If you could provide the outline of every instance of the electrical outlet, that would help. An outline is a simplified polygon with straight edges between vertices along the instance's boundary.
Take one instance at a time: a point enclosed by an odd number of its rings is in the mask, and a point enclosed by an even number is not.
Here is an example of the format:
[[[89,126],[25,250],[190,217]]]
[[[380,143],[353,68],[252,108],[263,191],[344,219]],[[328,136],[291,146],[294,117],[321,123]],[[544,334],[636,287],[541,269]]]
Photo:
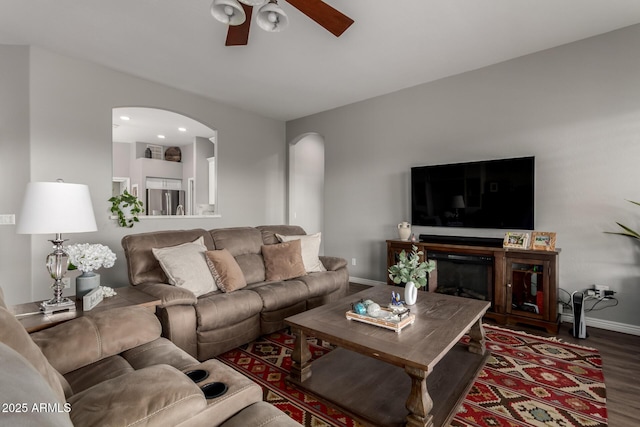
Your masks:
[[[0,225],[14,225],[15,223],[15,214],[4,214],[0,215]]]
[[[609,286],[607,285],[594,285],[596,295],[598,298],[602,298],[605,297],[605,291],[607,291],[609,290]]]
[[[71,279],[67,277],[64,277],[62,280],[63,286],[64,284],[63,289],[69,289],[71,286]]]
[[[352,258],[351,262],[352,266],[356,266],[356,258]]]

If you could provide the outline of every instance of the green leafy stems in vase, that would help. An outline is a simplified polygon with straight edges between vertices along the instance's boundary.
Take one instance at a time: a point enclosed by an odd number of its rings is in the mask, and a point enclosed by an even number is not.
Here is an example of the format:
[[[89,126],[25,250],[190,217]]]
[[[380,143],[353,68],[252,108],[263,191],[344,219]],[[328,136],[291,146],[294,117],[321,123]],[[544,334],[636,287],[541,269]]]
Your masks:
[[[412,250],[409,254],[403,249],[399,255],[398,262],[388,269],[389,277],[395,284],[407,283],[411,282],[418,288],[426,286],[428,281],[428,273],[434,270],[436,266],[434,260],[420,261],[424,254],[422,251],[418,251],[418,247],[412,244]]]

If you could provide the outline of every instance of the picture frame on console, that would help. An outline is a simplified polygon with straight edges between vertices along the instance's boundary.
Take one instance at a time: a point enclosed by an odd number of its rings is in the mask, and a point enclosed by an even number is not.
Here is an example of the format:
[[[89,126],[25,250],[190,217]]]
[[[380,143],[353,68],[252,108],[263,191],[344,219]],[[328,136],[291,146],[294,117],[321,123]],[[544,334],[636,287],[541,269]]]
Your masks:
[[[535,250],[554,251],[556,243],[556,232],[533,232],[531,240],[531,249]]]
[[[529,248],[530,237],[530,233],[524,232],[506,232],[503,242],[503,247],[508,248],[525,249]]]

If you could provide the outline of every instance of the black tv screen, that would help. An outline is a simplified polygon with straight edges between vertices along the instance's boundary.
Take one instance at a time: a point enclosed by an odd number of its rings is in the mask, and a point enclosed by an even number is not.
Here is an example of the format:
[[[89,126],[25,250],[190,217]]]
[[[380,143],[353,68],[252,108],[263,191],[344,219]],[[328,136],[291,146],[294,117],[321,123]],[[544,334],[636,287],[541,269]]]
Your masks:
[[[534,178],[535,164],[534,157],[515,158],[454,164],[415,167],[411,168],[411,184],[412,224],[422,226],[457,227],[534,230]]]

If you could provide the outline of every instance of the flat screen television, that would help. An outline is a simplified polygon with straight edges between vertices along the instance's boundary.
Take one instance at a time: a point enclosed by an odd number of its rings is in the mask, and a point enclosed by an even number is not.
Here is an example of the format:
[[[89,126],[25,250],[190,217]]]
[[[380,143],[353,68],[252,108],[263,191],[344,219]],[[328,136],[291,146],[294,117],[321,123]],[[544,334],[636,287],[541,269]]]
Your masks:
[[[416,167],[411,168],[411,202],[412,224],[420,226],[455,227],[534,230],[534,185],[535,157],[524,157],[464,163]]]

